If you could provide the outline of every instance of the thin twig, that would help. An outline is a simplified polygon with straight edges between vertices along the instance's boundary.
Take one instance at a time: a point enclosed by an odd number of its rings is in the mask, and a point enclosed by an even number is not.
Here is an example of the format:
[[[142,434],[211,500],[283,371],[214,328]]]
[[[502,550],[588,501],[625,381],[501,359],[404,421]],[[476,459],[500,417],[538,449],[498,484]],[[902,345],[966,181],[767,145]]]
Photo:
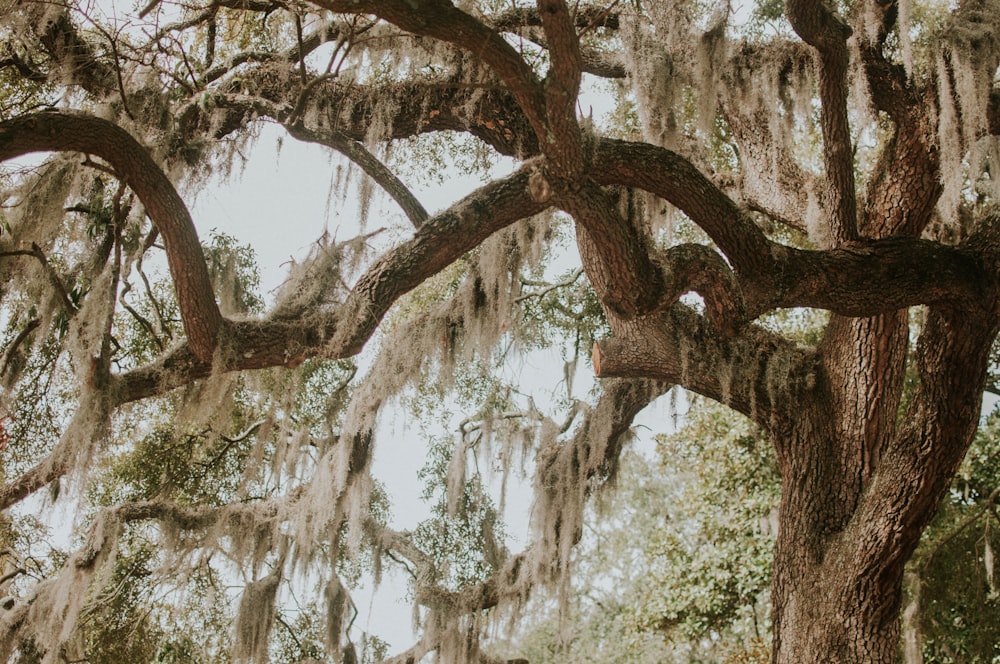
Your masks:
[[[523,294],[515,299],[515,303],[519,303],[529,298],[535,297],[542,298],[550,292],[563,287],[567,287],[574,284],[584,272],[582,268],[578,268],[568,277],[564,280],[556,283],[548,284],[541,290]],[[521,280],[526,285],[541,285],[541,283],[527,280]]]
[[[20,249],[0,252],[0,258],[18,256],[28,256],[33,257],[39,261],[45,271],[57,293],[62,304],[70,315],[75,315],[78,309],[71,300],[59,276],[48,261],[44,253],[36,243],[32,243],[30,249]]]
[[[6,348],[3,353],[3,361],[0,365],[0,376],[6,375],[11,357],[20,345],[29,336],[31,332],[38,328],[41,323],[41,319],[36,318],[29,321],[25,327]]]
[[[1000,486],[992,491],[984,503],[970,516],[938,543],[920,566],[921,573],[924,573],[929,567],[934,557],[942,548],[956,537],[963,531],[978,520],[987,509],[993,509],[997,498],[1000,497]]]

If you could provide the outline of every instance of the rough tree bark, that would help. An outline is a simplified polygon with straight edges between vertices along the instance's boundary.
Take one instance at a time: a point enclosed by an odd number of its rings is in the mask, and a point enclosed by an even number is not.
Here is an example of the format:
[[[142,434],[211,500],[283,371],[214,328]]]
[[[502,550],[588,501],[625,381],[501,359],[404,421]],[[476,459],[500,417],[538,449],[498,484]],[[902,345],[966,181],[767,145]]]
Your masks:
[[[823,2],[788,0],[787,17],[797,37],[735,48],[719,67],[719,89],[694,89],[719,107],[743,170],[735,180],[712,172],[704,153],[600,136],[578,113],[583,73],[614,78],[641,74],[608,52],[590,48],[587,34],[599,28],[616,34],[630,18],[619,4],[585,6],[551,0],[501,13],[467,11],[446,0],[315,0],[305,8],[276,3],[215,2],[157,35],[208,26],[223,7],[241,14],[325,10],[326,22],[284,52],[239,54],[233,61],[184,76],[157,72],[181,102],[146,118],[136,103],[150,88],[128,89],[124,58],[109,61],[78,35],[68,13],[25,2],[22,24],[33,27],[40,69],[22,57],[0,63],[31,81],[70,82],[131,130],[83,111],[29,110],[0,122],[0,161],[37,151],[74,151],[98,157],[136,194],[164,242],[187,339],[147,365],[101,377],[107,409],[167,393],[213,374],[301,364],[307,357],[344,358],[360,352],[398,299],[516,221],[556,207],[573,217],[580,260],[612,332],[593,346],[594,371],[606,380],[604,395],[576,434],[537,455],[540,478],[571,465],[583,484],[611,476],[627,426],[639,410],[673,383],[710,397],[750,417],[771,435],[783,482],[772,592],[775,663],[896,661],[903,570],[973,438],[990,356],[1000,324],[1000,214],[983,206],[969,211],[958,230],[935,208],[952,173],[942,172],[942,155],[952,148],[936,118],[966,110],[958,142],[966,153],[1000,127],[1000,93],[993,78],[978,79],[983,123],[973,126],[968,101],[932,75],[915,76],[894,60],[890,37],[900,32],[896,2],[881,0],[845,19]],[[260,116],[282,124],[294,138],[327,145],[352,159],[405,209],[413,236],[370,263],[341,300],[250,320],[225,319],[218,308],[192,220],[165,171],[198,161],[197,141],[239,133]],[[386,141],[436,131],[463,131],[522,163],[518,169],[432,217],[362,142],[383,95],[398,100]],[[372,84],[361,93],[329,71],[307,80],[306,55],[326,43],[350,44],[359,34],[389,25],[381,39],[433,39],[449,48],[449,68],[440,80]],[[802,69],[815,72],[822,154],[818,173],[806,172],[759,108],[734,91],[766,50],[783,80]],[[489,581],[456,593],[421,587],[417,599],[435,611],[475,615],[523,592],[561,562],[531,560],[527,553],[512,557]],[[622,188],[647,192],[677,207],[707,235],[711,243],[659,247],[646,218],[626,213],[615,196]],[[864,183],[858,183],[848,83],[861,75],[886,138]],[[118,521],[163,520],[182,530],[202,531],[240,512],[153,502],[116,506]],[[764,314],[793,306],[827,310],[831,315],[817,348],[801,346],[754,322]],[[0,506],[8,507],[73,470],[68,442],[58,441],[35,467],[0,486]],[[809,250],[785,245],[761,230],[772,224],[800,232],[819,223],[823,231]],[[997,24],[995,2],[972,0],[959,3],[950,20]],[[999,39],[962,42],[981,71],[995,72],[1000,58]],[[426,557],[399,533],[385,530],[380,545],[420,568]],[[548,538],[575,542],[578,507],[565,506]],[[512,44],[511,33],[533,41],[548,52],[543,74]],[[369,444],[356,434],[346,474],[370,464]],[[5,618],[4,629],[17,634],[31,614],[24,605]],[[970,85],[954,57],[936,70]],[[426,633],[411,652],[425,653],[443,647]],[[144,145],[163,132],[170,137],[154,156]],[[911,349],[910,315],[919,316],[920,337]],[[0,245],[0,258],[24,255],[26,250]],[[703,309],[681,303],[687,292],[701,296]],[[337,519],[344,519],[346,500],[337,496]],[[903,390],[908,368],[915,377],[911,393]],[[311,488],[285,499],[304,503]]]

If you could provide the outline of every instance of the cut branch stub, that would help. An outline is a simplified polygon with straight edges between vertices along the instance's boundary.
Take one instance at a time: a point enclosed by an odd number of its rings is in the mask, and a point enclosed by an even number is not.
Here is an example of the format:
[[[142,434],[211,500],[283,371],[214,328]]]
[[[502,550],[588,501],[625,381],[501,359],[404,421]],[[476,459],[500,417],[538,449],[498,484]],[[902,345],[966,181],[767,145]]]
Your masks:
[[[214,353],[219,329],[223,319],[216,302],[208,271],[194,225],[186,206],[171,182],[145,149],[128,133],[113,123],[86,114],[66,111],[44,111],[0,122],[0,162],[34,152],[73,151],[96,155],[107,161],[139,198],[162,236],[184,326],[193,352],[202,360],[209,361]]]

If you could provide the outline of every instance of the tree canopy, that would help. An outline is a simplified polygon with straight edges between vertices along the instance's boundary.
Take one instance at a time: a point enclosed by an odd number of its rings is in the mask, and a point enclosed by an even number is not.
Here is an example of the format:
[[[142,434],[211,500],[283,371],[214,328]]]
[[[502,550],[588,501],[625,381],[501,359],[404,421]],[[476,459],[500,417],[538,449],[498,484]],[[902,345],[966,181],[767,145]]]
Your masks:
[[[554,587],[568,607],[572,551],[582,536],[588,500],[614,480],[633,419],[651,401],[680,385],[748,418],[771,447],[781,491],[770,585],[773,662],[891,662],[899,649],[904,570],[974,438],[1000,318],[1000,216],[995,207],[1000,153],[1000,4],[995,0],[705,3],[478,0],[155,0],[129,11],[101,3],[0,0],[0,161],[21,165],[3,172],[0,244],[3,565],[0,660],[313,661],[488,661],[505,656],[482,646],[494,623],[515,620],[534,588]],[[357,201],[357,236],[320,238],[273,299],[256,292],[253,247],[199,226],[187,203],[214,174],[234,171],[265,125],[339,155],[353,169],[341,193]],[[462,409],[456,429],[432,439],[423,471],[434,516],[411,533],[390,528],[388,489],[371,476],[373,453],[397,443],[377,425],[385,407],[400,403],[440,425],[448,403]],[[419,637],[405,652],[393,653],[358,628],[351,589],[364,574],[378,578],[385,564],[409,573]],[[497,487],[521,471],[533,483],[532,541],[521,551],[508,551]],[[485,184],[431,212],[406,182],[457,167],[484,174]],[[566,361],[542,400],[509,369],[535,350],[555,347]],[[48,535],[36,514],[47,499],[79,505],[72,544],[38,555]],[[809,337],[789,332],[779,321],[804,310],[822,321]],[[580,356],[600,380],[592,394],[573,391]],[[396,207],[368,231],[376,191]],[[613,112],[595,117],[587,98],[599,92],[613,101]],[[213,627],[204,641],[191,636],[192,615]]]

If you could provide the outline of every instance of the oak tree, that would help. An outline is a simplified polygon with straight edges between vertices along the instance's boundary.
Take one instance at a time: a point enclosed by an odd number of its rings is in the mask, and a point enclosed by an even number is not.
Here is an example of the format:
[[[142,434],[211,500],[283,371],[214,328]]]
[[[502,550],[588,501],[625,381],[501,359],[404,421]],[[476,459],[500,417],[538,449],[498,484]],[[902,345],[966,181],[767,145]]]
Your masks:
[[[87,648],[81,625],[115,576],[116,558],[140,534],[160,556],[159,568],[203,573],[212,555],[232,561],[246,581],[234,620],[233,659],[265,661],[286,581],[295,574],[323,576],[318,606],[327,658],[353,658],[350,561],[406,560],[423,629],[417,644],[391,661],[488,659],[478,646],[487,613],[521,603],[535,585],[563,586],[588,497],[612,476],[634,414],[676,384],[750,417],[773,444],[782,490],[771,588],[774,662],[890,662],[897,657],[903,570],[973,438],[999,319],[1000,215],[995,211],[1000,123],[1000,7],[995,0],[927,1],[763,2],[738,14],[730,3],[393,0],[213,0],[177,4],[154,0],[132,13],[88,3],[8,0],[2,4],[0,160],[52,152],[40,166],[6,175],[0,257],[3,302],[4,468],[0,505],[10,509],[11,568],[3,579],[20,585],[4,605],[0,654],[80,660]],[[513,555],[485,525],[476,537],[484,562],[467,575],[440,574],[438,558],[411,535],[387,528],[382,493],[369,477],[381,407],[428,375],[485,381],[497,356],[563,333],[598,336],[591,355],[601,392],[560,423],[501,389],[461,430],[447,472],[452,516],[461,515],[470,455],[528,459],[535,483],[534,543]],[[370,237],[320,242],[267,310],[258,312],[235,276],[240,252],[205,253],[182,193],[235,160],[263,122],[341,154],[400,206],[406,239],[372,254]],[[392,168],[405,159],[390,152],[445,133],[513,166],[466,197],[431,215]],[[45,566],[17,547],[34,494],[102,472],[122,472],[130,481],[93,502],[79,548]],[[829,312],[814,344],[785,336],[770,321],[775,312],[799,308]],[[583,270],[564,279],[536,278],[554,259],[565,226],[575,242],[566,252]],[[601,86],[618,98],[617,123],[595,122],[584,94]],[[169,295],[145,278],[143,256],[163,252],[172,282]],[[559,299],[551,322],[525,314],[543,298]],[[365,372],[345,360],[378,343]],[[157,464],[114,466],[124,452]],[[698,229],[686,239],[670,229],[680,219]]]

